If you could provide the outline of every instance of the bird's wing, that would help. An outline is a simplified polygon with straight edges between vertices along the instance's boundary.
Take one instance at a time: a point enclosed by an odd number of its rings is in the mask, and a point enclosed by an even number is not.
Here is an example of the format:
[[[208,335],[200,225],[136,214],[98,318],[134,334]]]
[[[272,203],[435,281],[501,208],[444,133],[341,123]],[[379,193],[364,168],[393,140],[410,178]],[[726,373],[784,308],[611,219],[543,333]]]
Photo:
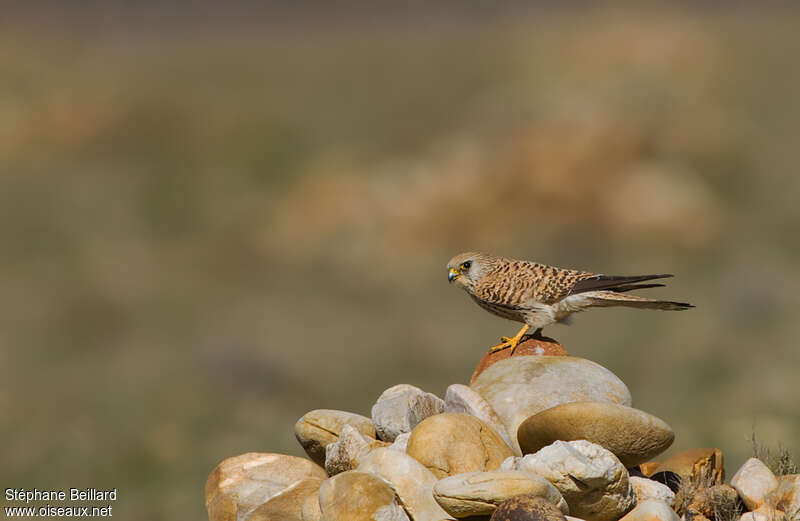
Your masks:
[[[591,273],[552,267],[537,263],[526,261],[508,261],[480,279],[473,291],[476,297],[485,301],[500,305],[518,308],[527,308],[532,300],[543,303],[551,304],[569,295],[573,287],[582,279],[597,276]]]
[[[645,281],[672,277],[672,274],[659,274],[628,276],[611,276],[571,270],[563,270],[556,268],[557,274],[552,278],[557,280],[562,278],[561,282],[552,282],[545,293],[545,300],[541,301],[551,304],[572,295],[583,293],[599,291],[609,291],[618,293],[641,289],[664,286],[660,284],[636,284]]]
[[[579,287],[584,281],[593,279],[600,276],[589,272],[539,265],[542,274],[536,285],[535,290],[532,297],[538,301],[548,304],[552,304],[574,293],[574,288]]]
[[[595,275],[578,280],[572,287],[569,294],[574,294],[592,291],[606,290],[615,291],[628,291],[632,289],[641,289],[647,287],[655,287],[651,284],[643,285],[635,284],[637,283],[650,280],[668,278],[674,276],[671,274],[649,274],[651,275],[620,276]]]

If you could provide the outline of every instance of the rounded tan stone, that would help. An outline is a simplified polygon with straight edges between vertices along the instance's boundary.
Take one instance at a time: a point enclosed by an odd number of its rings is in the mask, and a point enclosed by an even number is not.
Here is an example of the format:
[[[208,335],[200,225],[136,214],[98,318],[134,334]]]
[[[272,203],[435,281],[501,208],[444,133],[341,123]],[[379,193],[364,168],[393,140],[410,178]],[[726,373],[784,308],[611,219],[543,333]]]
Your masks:
[[[373,450],[362,459],[357,470],[372,473],[391,483],[402,505],[412,519],[417,520],[439,520],[446,519],[447,515],[433,498],[432,490],[437,478],[422,464],[404,452],[387,448],[378,448]]]
[[[288,455],[265,453],[247,453],[241,455],[225,459],[210,473],[205,488],[205,502],[210,521],[234,521],[244,518],[255,509],[300,481],[311,479],[321,480],[327,477],[323,469],[309,460]]]
[[[453,384],[448,387],[444,397],[444,412],[463,412],[475,417],[486,423],[505,440],[506,444],[513,450],[516,445],[506,431],[506,427],[486,400],[479,394],[473,391],[471,387],[461,384]],[[523,454],[517,454],[518,457]]]
[[[306,479],[296,483],[270,499],[265,503],[257,507],[245,517],[239,518],[239,521],[309,521],[303,517],[303,506],[308,498],[316,499],[321,485],[323,481],[319,479]]]
[[[627,468],[646,461],[667,449],[674,441],[674,432],[664,421],[643,411],[614,403],[600,402],[572,402],[558,405],[540,412],[523,421],[518,430],[518,440],[523,454],[532,453],[558,440],[569,441],[583,439],[602,446],[614,453]]]
[[[322,517],[319,501],[319,495],[318,493],[314,495],[306,497],[301,510],[301,517],[302,521],[321,521]]]
[[[355,471],[345,471],[325,481],[319,489],[319,502],[322,521],[375,521],[380,520],[407,521],[408,518],[396,498],[391,485],[379,477],[370,473]]]
[[[505,501],[499,505],[492,515],[490,521],[567,521],[566,517],[555,505],[543,498],[527,494],[513,497]]]
[[[350,425],[367,437],[375,439],[376,435],[375,427],[370,419],[361,415],[344,411],[324,409],[309,411],[295,423],[295,436],[310,458],[317,463],[324,466],[326,456],[325,449],[328,444],[337,441],[343,425]]]
[[[561,495],[552,484],[540,476],[520,471],[488,471],[486,472],[469,472],[455,475],[439,480],[433,488],[433,496],[447,513],[458,518],[470,516],[491,515],[498,505],[515,496],[522,494],[528,494],[545,499],[556,507],[559,512],[568,513],[568,507]]]
[[[589,360],[567,356],[518,356],[499,361],[480,374],[470,386],[489,403],[513,438],[521,423],[528,418],[540,412],[564,403],[577,402],[605,402],[631,406],[631,396],[625,384],[609,370]]]
[[[445,408],[444,412],[461,412],[469,414],[483,421],[493,428],[506,442],[512,449],[516,446],[507,432],[502,422],[486,400],[471,388],[462,384],[453,384],[447,387],[445,395]]]
[[[463,413],[442,413],[425,419],[412,430],[407,446],[406,453],[424,465],[438,478],[460,473],[498,469],[503,460],[514,454],[499,434],[486,423],[473,416]]]

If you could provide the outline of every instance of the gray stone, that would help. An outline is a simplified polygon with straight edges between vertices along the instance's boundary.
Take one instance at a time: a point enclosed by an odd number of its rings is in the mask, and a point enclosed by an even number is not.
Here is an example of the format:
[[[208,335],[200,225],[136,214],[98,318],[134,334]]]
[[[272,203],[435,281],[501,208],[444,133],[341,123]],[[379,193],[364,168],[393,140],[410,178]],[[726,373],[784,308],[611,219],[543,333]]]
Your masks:
[[[331,476],[357,467],[360,459],[375,448],[388,445],[386,443],[363,435],[351,425],[343,425],[338,440],[326,446],[326,452],[325,469],[328,475]]]
[[[615,521],[633,508],[636,503],[636,497],[630,484],[627,470],[611,452],[598,445],[582,440],[566,442],[558,441],[534,454],[527,455],[516,462],[516,467],[520,470],[539,475],[549,480],[560,492],[569,505],[570,513],[588,521]]]
[[[397,436],[388,448],[402,452],[406,452],[408,443],[411,433],[410,432],[406,433],[403,433]]]
[[[635,476],[630,476],[629,481],[634,491],[638,502],[649,500],[656,500],[661,501],[672,507],[675,505],[675,493],[667,486],[659,482],[646,478]]]
[[[372,408],[371,414],[379,439],[391,442],[400,434],[411,431],[416,425],[429,416],[444,412],[444,401],[432,394],[427,393],[416,387],[408,384],[399,384],[388,389],[382,393]]]
[[[756,458],[749,458],[742,466],[731,479],[730,484],[738,493],[747,508],[752,511],[757,509],[764,504],[768,495],[778,487],[778,481],[770,469],[762,462]]]

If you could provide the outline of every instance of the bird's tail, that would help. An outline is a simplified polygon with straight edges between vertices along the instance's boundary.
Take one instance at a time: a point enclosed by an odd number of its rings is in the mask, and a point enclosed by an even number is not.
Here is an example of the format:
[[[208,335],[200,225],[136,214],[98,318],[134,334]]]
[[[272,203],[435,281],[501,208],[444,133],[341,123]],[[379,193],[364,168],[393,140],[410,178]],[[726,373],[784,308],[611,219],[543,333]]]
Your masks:
[[[653,285],[639,285],[632,287],[622,287],[618,288],[614,291],[597,291],[584,293],[584,296],[590,298],[592,306],[596,307],[619,306],[624,306],[638,308],[680,311],[695,307],[688,303],[653,299],[620,293],[619,291],[627,291],[633,289],[641,289],[644,287],[650,287]]]

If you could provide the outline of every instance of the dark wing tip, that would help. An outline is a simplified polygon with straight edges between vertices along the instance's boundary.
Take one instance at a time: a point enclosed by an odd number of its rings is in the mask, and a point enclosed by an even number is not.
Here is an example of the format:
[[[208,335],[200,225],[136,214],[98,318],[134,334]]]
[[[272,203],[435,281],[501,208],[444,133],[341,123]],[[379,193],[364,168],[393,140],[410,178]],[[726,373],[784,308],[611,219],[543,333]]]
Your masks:
[[[659,274],[628,276],[611,276],[599,274],[577,281],[570,290],[570,294],[573,294],[590,291],[605,290],[613,290],[620,287],[631,289],[634,284],[646,281],[673,277],[673,274]]]

